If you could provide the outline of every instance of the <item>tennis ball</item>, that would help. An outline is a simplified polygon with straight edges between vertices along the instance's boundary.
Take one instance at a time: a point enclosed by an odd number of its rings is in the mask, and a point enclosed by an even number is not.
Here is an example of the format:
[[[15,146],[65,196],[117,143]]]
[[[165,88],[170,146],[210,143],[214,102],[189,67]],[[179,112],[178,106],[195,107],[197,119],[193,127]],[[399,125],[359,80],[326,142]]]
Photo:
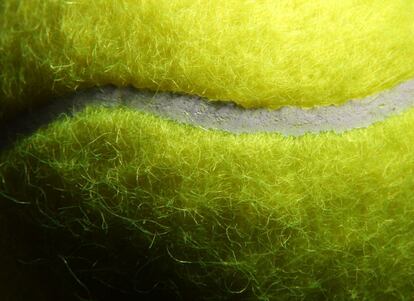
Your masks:
[[[414,51],[413,1],[221,1],[18,1],[6,0],[0,3],[0,71],[0,101],[4,131],[14,130],[13,122],[24,109],[31,111],[30,117],[46,113],[41,104],[63,102],[61,95],[107,84],[170,92],[199,96],[207,109],[194,114],[205,116],[212,106],[218,111],[237,110],[262,116],[269,110],[287,125],[292,115],[285,110],[295,110],[307,118],[288,127],[305,130],[293,136],[277,128],[272,132],[253,131],[246,133],[191,125],[152,112],[134,109],[128,99],[121,107],[104,108],[93,102],[78,113],[60,117],[2,150],[0,165],[0,261],[4,271],[0,277],[0,293],[5,300],[135,300],[139,299],[216,300],[409,300],[414,293],[411,277],[414,272],[413,214],[414,166],[414,108],[397,109],[413,101]],[[382,113],[379,119],[366,117],[364,127],[354,126],[353,119],[343,121],[350,125],[345,130],[319,117],[329,111],[342,121],[341,108],[351,105],[357,115],[368,103],[381,108],[393,103],[400,114]],[[178,94],[169,94],[163,105],[169,108],[180,102]],[[313,116],[330,127],[308,128]],[[116,102],[116,92],[109,97]]]

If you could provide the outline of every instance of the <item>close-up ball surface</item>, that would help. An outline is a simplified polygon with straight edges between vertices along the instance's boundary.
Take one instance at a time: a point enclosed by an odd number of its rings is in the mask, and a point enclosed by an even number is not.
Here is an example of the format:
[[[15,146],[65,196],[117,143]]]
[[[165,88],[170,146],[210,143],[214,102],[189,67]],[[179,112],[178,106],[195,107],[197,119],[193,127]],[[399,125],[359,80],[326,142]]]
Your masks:
[[[0,267],[0,299],[8,301],[33,300],[80,300],[84,301],[129,300],[410,300],[414,294],[414,143],[414,4],[411,0],[279,1],[169,1],[3,0],[0,4]]]

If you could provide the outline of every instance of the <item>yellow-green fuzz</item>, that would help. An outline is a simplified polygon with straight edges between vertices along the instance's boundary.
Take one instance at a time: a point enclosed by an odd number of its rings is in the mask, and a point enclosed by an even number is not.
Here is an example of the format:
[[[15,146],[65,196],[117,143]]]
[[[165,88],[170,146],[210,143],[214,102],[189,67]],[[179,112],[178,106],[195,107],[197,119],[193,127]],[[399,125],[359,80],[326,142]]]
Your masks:
[[[0,154],[0,298],[7,300],[295,300],[411,300],[414,293],[414,143],[414,109],[363,129],[355,129],[342,134],[328,132],[287,138],[277,133],[236,135],[184,125],[130,109],[109,109],[90,107],[73,117],[64,117],[22,140]],[[49,101],[51,97],[95,85],[116,84],[202,95],[211,99],[230,100],[246,107],[279,107],[286,104],[306,107],[342,103],[351,98],[373,94],[414,76],[413,1],[407,1],[110,1],[19,1],[5,0],[0,3],[0,91],[1,119],[14,112]]]
[[[360,98],[393,86],[414,76],[414,25],[412,21],[414,2],[410,0],[353,0],[335,1],[317,0],[249,1],[229,0],[225,1],[163,0],[152,1],[118,0],[71,1],[57,0],[35,0],[27,1],[3,0],[0,4],[1,13],[0,24],[0,106],[10,109],[45,100],[50,96],[94,85],[114,84],[195,94],[213,99],[230,100],[246,107],[266,107],[277,108],[284,105],[312,106],[343,103],[352,98]]]
[[[2,190],[9,198],[32,203],[33,209],[39,208],[42,223],[76,238],[75,259],[82,254],[82,247],[98,242],[116,254],[127,251],[115,247],[126,244],[131,263],[148,261],[155,267],[150,284],[141,282],[149,276],[139,273],[140,264],[129,272],[139,280],[136,287],[149,289],[159,281],[167,281],[169,288],[185,296],[227,300],[234,292],[239,298],[267,300],[335,300],[407,300],[414,292],[411,281],[414,270],[414,247],[412,222],[414,213],[413,192],[414,134],[412,130],[414,111],[375,126],[341,135],[330,134],[310,135],[299,138],[287,138],[274,134],[243,135],[239,136],[184,126],[129,110],[90,109],[73,119],[65,118],[21,143],[3,159],[2,170]],[[101,249],[96,250],[99,277]],[[94,255],[85,265],[92,270]],[[125,258],[116,257],[121,266]]]

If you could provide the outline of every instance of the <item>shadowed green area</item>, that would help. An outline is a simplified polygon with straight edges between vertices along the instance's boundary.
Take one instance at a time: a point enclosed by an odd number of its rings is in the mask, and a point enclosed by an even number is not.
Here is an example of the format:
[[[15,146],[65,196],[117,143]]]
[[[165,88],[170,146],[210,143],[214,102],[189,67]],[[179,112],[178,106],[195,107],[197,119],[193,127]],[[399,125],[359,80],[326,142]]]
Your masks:
[[[91,299],[110,300],[102,297],[111,285],[129,297],[154,288],[153,292],[174,299],[297,300],[410,300],[414,292],[412,277],[414,273],[414,201],[414,143],[414,110],[364,129],[354,130],[341,135],[330,133],[292,138],[273,134],[235,135],[185,126],[127,109],[116,110],[89,108],[73,118],[63,118],[21,142],[1,157],[0,200],[0,219],[10,230],[16,227],[22,246],[11,246],[12,239],[2,235],[2,243],[9,248],[23,249],[25,237],[40,237],[39,244],[28,243],[34,254],[26,253],[34,265],[61,263],[62,272],[55,272],[61,279],[71,279],[80,296]],[[75,290],[68,290],[65,297],[71,297]],[[37,234],[28,235],[26,227]]]

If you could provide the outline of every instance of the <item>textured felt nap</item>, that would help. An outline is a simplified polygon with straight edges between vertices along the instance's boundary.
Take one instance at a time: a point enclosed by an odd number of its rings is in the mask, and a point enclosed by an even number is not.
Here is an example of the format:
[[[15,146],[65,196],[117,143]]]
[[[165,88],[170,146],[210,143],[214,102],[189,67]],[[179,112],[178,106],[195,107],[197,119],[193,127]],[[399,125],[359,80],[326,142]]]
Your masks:
[[[93,295],[105,295],[104,288],[115,287],[136,297],[128,299],[121,293],[112,299],[98,300],[136,300],[142,291],[164,292],[168,298],[227,300],[309,300],[410,300],[414,294],[414,227],[414,177],[414,110],[364,129],[354,130],[344,134],[327,133],[296,138],[274,134],[236,135],[185,126],[134,111],[91,108],[73,118],[64,118],[19,143],[15,148],[2,155],[0,180],[1,202],[8,210],[2,209],[1,222],[14,207],[19,218],[13,217],[9,227],[30,213],[41,227],[41,231],[55,233],[54,238],[30,245],[25,261],[41,267],[57,260],[65,269],[58,274],[75,278],[81,296],[88,300],[86,286]],[[101,281],[101,289],[93,290],[92,279]],[[71,297],[76,290],[68,290],[66,297]]]
[[[245,1],[233,0],[223,1],[165,0],[147,1],[125,0],[36,0],[26,1],[2,0],[0,4],[0,111],[15,109],[76,88],[110,83],[121,86],[131,84],[139,88],[174,91],[205,96],[211,99],[231,100],[246,107],[262,106],[276,108],[283,105],[311,106],[343,103],[351,98],[366,96],[392,86],[414,75],[414,2],[410,0],[351,0],[333,1],[319,0]]]
[[[411,300],[414,293],[414,201],[414,109],[364,129],[352,130],[343,134],[325,133],[294,138],[275,134],[236,135],[182,125],[132,110],[90,108],[72,118],[64,117],[0,154],[0,298],[7,301],[34,300],[175,300]],[[210,99],[231,100],[243,106],[276,108],[285,105],[307,107],[334,104],[376,93],[414,76],[414,2],[410,0],[277,1],[111,0],[0,0],[0,121],[17,111],[79,88],[108,84],[180,92],[204,96]]]

